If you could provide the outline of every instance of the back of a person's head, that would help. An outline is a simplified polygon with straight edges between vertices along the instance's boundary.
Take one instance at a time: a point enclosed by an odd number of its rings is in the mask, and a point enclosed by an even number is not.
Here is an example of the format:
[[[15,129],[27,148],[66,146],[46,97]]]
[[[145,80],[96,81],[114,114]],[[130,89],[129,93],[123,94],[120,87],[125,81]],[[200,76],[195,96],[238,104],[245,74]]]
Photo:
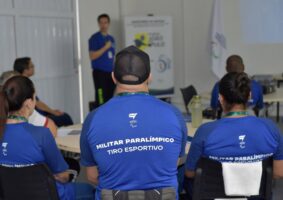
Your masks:
[[[3,72],[0,77],[0,86],[3,86],[5,82],[9,79],[14,76],[21,75],[20,73],[16,71],[11,70],[9,71]]]
[[[114,68],[113,72],[115,77],[118,82],[118,83],[130,85],[137,85],[145,83],[145,81],[149,79],[150,73],[150,60],[149,55],[141,50],[134,46],[130,46],[120,51],[116,56]]]
[[[228,73],[231,72],[244,72],[245,69],[243,59],[238,55],[232,55],[228,57],[226,61],[226,70]]]
[[[14,62],[13,69],[21,74],[23,74],[24,70],[28,69],[29,68],[29,64],[31,60],[31,58],[29,57],[23,57],[21,58],[17,58]]]
[[[32,82],[29,78],[22,76],[14,76],[5,82],[5,83],[2,87],[0,93],[0,117],[1,115],[0,122],[0,139],[1,139],[9,112],[14,112],[19,111],[22,107],[24,102],[28,99],[33,99],[33,98],[35,91],[34,86]]]
[[[239,73],[235,72],[230,72],[225,75],[220,81],[219,86],[219,92],[223,97],[228,105],[242,104],[242,105],[246,106],[248,102],[250,96],[251,86],[251,82],[247,74],[243,72]]]

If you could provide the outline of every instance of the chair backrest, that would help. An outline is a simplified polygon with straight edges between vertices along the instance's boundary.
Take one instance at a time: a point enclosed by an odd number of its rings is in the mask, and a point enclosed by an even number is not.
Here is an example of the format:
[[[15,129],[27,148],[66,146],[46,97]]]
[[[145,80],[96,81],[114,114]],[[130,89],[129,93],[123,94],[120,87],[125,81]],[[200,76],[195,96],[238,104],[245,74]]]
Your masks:
[[[206,158],[201,158],[198,163],[194,182],[193,195],[193,200],[209,199],[222,198],[240,198],[242,197],[236,196],[238,197],[228,196],[225,194],[223,177],[222,172],[222,166],[220,162],[216,161]],[[273,178],[272,169],[272,157],[267,159],[263,160],[262,164],[263,168],[260,188],[259,197],[266,200],[271,200],[272,182],[272,176]],[[242,198],[247,198],[244,195]]]
[[[185,88],[182,88],[180,89],[182,94],[186,110],[189,115],[189,112],[188,105],[191,100],[193,97],[193,96],[197,95],[197,92],[194,86],[192,85],[189,86]]]
[[[59,200],[55,180],[53,175],[45,164],[39,164],[31,166],[23,167],[10,167],[0,166],[0,199],[14,200],[18,199],[39,200]]]

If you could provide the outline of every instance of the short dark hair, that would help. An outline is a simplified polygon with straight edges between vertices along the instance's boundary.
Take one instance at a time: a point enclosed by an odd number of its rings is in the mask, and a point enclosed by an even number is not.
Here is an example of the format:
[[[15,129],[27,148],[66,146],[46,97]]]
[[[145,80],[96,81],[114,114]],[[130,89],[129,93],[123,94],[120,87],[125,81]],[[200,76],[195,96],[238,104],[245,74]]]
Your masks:
[[[244,72],[245,66],[244,68],[244,63],[242,57],[238,55],[232,55],[228,57],[226,61],[226,70],[228,73],[231,72]]]
[[[29,68],[29,63],[31,60],[31,58],[29,57],[23,57],[21,58],[17,58],[14,62],[14,67],[13,65],[14,71],[20,72],[18,73],[22,74],[24,71],[25,70]]]
[[[227,108],[225,109],[230,110],[234,104],[241,104],[245,106],[247,105],[249,98],[251,90],[251,82],[247,74],[243,72],[239,73],[235,72],[230,72],[225,75],[220,81],[219,86],[219,93],[224,97],[226,104],[227,102]]]
[[[101,22],[99,21],[103,18],[107,18],[108,22],[110,22],[111,21],[109,15],[105,13],[102,14],[97,17],[97,22]]]

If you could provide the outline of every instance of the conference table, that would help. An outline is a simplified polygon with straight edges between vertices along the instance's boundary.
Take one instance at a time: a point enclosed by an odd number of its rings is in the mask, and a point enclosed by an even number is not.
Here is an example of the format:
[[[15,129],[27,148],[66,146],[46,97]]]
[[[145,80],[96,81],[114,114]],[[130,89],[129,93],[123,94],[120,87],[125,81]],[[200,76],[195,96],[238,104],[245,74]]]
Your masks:
[[[55,139],[58,147],[61,151],[62,150],[73,153],[80,153],[80,133],[82,128],[82,124],[78,124],[76,125],[60,128],[58,130],[58,135]],[[192,127],[192,125],[191,123],[187,123],[188,132],[188,136],[191,137],[193,137],[197,129],[197,128]],[[189,141],[186,147],[186,153],[188,153],[189,147],[190,142]],[[213,120],[206,119],[203,119],[203,123],[206,123]]]

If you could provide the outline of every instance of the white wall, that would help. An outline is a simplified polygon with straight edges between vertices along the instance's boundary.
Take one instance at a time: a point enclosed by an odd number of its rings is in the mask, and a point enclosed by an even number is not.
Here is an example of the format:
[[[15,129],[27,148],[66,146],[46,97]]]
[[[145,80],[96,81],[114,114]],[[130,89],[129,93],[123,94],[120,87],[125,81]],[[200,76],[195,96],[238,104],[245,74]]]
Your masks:
[[[211,0],[118,0],[82,0],[80,3],[80,11],[82,54],[83,77],[84,99],[84,107],[85,115],[88,111],[88,102],[94,99],[94,91],[91,74],[91,69],[88,54],[87,40],[93,32],[97,31],[96,17],[103,12],[107,12],[113,20],[111,32],[115,37],[118,44],[118,50],[123,46],[123,33],[122,20],[125,15],[145,15],[149,14],[160,15],[168,15],[173,17],[173,52],[175,69],[174,73],[175,85],[175,94],[172,102],[184,111],[183,101],[179,89],[188,85],[193,84],[199,92],[210,91],[217,79],[211,70],[210,59],[210,31],[213,1]],[[246,67],[248,72],[252,72],[269,73],[275,72],[281,69],[279,66],[274,64],[270,58],[264,62],[257,61],[252,62],[258,58],[254,52],[250,53],[246,50],[238,43],[239,37],[239,23],[240,23],[238,7],[238,1],[232,0],[222,0],[222,7],[224,11],[224,28],[226,33],[228,44],[231,48],[229,53],[239,53],[243,56],[247,66],[253,65],[257,66],[252,71],[250,67]],[[277,61],[281,56],[280,52],[275,52]],[[272,50],[268,46],[262,52],[269,52]],[[269,68],[266,68],[267,64]]]
[[[174,73],[175,85],[175,95],[172,102],[180,108],[184,109],[179,87],[184,87],[190,84],[194,84],[198,91],[206,91],[211,89],[212,85],[216,80],[210,69],[209,62],[209,38],[208,32],[210,23],[210,19],[212,7],[212,1],[202,0],[150,0],[122,0],[118,1],[114,0],[84,0],[80,2],[80,16],[81,30],[83,78],[84,98],[84,112],[88,113],[88,102],[94,99],[94,91],[91,74],[91,70],[88,53],[87,41],[91,34],[98,30],[96,22],[96,17],[100,14],[104,12],[108,13],[114,21],[111,27],[111,32],[115,37],[119,48],[123,47],[122,36],[123,32],[122,22],[123,16],[130,15],[145,15],[149,14],[160,15],[168,15],[173,17],[173,52],[175,69]]]

